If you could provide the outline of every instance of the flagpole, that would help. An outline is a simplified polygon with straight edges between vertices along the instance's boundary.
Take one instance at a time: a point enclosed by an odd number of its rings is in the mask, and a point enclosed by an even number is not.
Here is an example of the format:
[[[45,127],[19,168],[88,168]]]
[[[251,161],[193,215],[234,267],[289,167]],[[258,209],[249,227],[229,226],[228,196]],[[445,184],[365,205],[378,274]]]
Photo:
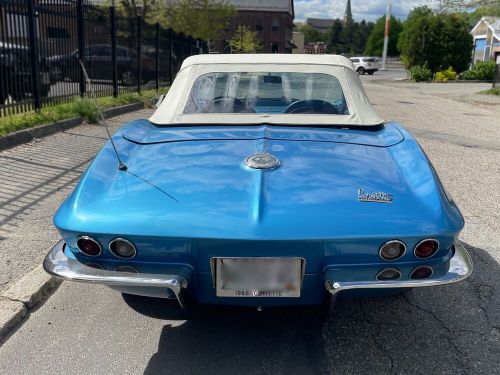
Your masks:
[[[382,65],[381,70],[386,70],[386,63],[388,47],[389,37],[390,28],[391,8],[391,3],[389,2],[387,6],[386,15],[385,31],[384,36],[383,54],[382,61]]]

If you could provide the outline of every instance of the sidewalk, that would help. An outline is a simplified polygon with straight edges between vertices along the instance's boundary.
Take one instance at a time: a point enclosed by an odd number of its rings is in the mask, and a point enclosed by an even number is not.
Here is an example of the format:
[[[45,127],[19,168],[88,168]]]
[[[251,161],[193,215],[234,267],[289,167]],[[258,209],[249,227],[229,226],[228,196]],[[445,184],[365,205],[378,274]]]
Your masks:
[[[57,242],[59,236],[52,223],[52,216],[61,203],[70,192],[88,164],[106,141],[105,129],[98,125],[82,125],[77,127],[31,143],[0,152],[0,226],[0,292],[4,291],[16,281],[40,265],[53,244]],[[140,118],[148,118],[152,110],[141,110],[107,120],[113,131],[125,122]]]

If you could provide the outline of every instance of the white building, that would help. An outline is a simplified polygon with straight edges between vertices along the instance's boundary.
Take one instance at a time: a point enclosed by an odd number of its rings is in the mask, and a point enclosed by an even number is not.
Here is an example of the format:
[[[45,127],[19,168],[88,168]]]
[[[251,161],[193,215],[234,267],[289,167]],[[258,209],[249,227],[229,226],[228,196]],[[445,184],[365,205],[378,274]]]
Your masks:
[[[492,17],[482,17],[480,21],[475,25],[471,32],[474,39],[474,47],[473,60],[474,62],[481,61],[488,61],[492,60],[500,64],[500,18]]]

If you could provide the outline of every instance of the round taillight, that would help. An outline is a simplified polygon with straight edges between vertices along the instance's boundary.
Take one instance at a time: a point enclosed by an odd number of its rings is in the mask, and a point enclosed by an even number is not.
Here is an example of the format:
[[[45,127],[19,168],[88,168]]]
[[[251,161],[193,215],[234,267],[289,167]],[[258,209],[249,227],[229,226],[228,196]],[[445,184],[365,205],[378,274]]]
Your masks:
[[[134,245],[129,241],[122,238],[116,238],[110,242],[109,247],[110,251],[118,258],[128,259],[133,258],[136,254],[136,249]]]
[[[102,250],[100,244],[94,239],[90,237],[86,236],[80,236],[77,240],[77,246],[80,251],[86,255],[91,256],[98,256],[101,254]]]
[[[404,254],[406,250],[406,245],[402,242],[398,240],[391,240],[382,245],[379,252],[381,259],[392,261],[401,258]]]
[[[386,268],[381,271],[377,274],[376,279],[380,281],[384,281],[397,280],[401,278],[401,273],[398,269],[394,268]]]
[[[410,275],[410,279],[421,280],[419,279],[424,279],[428,278],[432,276],[433,272],[432,268],[428,266],[420,266],[416,268],[415,268]]]
[[[433,239],[426,239],[421,241],[415,246],[414,253],[417,258],[422,259],[428,258],[434,255],[437,251],[439,247],[439,244],[437,240]]]

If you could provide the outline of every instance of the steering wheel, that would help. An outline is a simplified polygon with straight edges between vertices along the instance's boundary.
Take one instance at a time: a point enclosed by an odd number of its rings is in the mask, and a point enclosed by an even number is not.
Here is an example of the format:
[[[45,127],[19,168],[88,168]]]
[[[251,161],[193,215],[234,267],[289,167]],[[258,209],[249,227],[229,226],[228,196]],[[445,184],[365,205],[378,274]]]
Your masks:
[[[303,113],[316,114],[340,114],[336,106],[327,101],[318,99],[313,99],[311,100],[300,100],[295,102],[291,104],[285,109],[283,113],[290,114],[299,114]]]
[[[212,103],[214,110],[214,112],[219,113],[256,113],[255,107],[248,106],[246,102],[240,99],[233,97],[228,97],[220,96],[213,99]],[[228,110],[232,104],[232,111],[228,111]]]

